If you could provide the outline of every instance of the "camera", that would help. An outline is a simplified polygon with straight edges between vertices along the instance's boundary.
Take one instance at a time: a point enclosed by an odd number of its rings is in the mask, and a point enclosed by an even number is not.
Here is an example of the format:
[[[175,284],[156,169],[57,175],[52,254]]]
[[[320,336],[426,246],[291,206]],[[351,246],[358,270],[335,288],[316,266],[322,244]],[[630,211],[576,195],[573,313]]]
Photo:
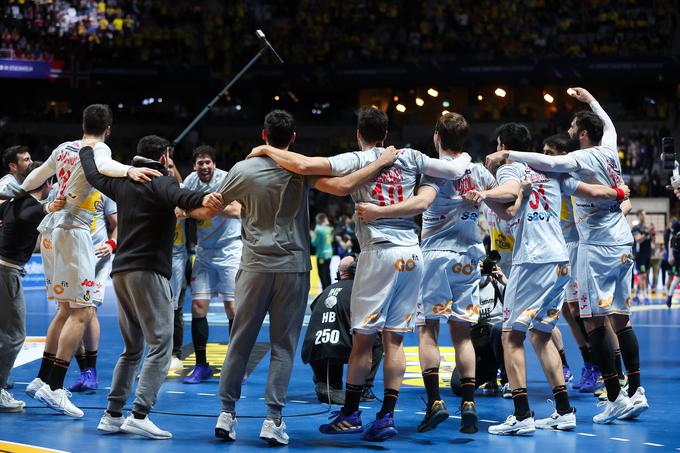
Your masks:
[[[661,144],[662,152],[661,156],[664,170],[672,171],[672,175],[670,181],[674,189],[680,188],[680,172],[678,166],[679,157],[675,146],[674,137],[663,137]]]
[[[482,275],[491,275],[496,267],[498,261],[500,261],[500,255],[496,250],[492,250],[483,261],[481,271],[480,271]]]

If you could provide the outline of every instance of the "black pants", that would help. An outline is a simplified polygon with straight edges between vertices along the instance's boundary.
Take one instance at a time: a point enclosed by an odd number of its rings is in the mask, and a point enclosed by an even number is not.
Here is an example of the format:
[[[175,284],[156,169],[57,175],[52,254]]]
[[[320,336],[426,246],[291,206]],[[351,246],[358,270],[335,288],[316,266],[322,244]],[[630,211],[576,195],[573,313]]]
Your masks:
[[[331,388],[338,389],[343,389],[343,368],[345,363],[347,363],[347,358],[338,360],[311,360],[310,363],[314,373],[314,383],[326,383],[327,379]],[[378,371],[384,353],[380,334],[378,335],[372,351],[372,364],[370,372],[366,379],[365,385],[369,387],[373,386],[375,377]]]
[[[331,259],[325,259],[317,257],[317,265],[318,273],[323,289],[324,289],[331,284],[330,265]]]
[[[471,334],[473,346],[475,350],[476,360],[475,380],[477,387],[489,381],[495,381],[499,369],[501,373],[501,384],[505,384],[507,380],[503,356],[503,349],[501,336],[502,332],[502,323],[498,323],[493,325],[486,325],[474,328]],[[451,386],[455,394],[460,396],[461,392],[460,382],[461,378],[457,368],[453,372],[451,378]]]

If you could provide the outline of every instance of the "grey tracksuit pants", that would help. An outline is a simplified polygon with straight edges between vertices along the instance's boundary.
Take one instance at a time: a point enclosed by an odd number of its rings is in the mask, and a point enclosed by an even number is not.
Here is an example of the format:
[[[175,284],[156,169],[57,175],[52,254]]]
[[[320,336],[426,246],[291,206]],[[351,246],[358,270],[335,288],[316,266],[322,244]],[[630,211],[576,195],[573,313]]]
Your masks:
[[[119,324],[125,347],[119,358],[114,370],[107,410],[115,412],[122,412],[132,390],[138,366],[147,343],[149,349],[141,373],[136,392],[133,408],[136,412],[147,414],[155,404],[159,390],[167,374],[172,349],[173,325],[173,309],[168,279],[153,271],[140,270],[112,274],[113,282],[118,301],[118,312]]]
[[[21,349],[26,336],[25,323],[25,302],[21,280],[23,271],[0,265],[0,389],[5,387],[15,360]]]
[[[271,346],[271,355],[265,397],[269,418],[278,419],[285,404],[287,390],[292,371],[297,344],[304,317],[309,289],[309,273],[262,273],[239,270],[236,279],[236,314],[232,323],[231,338],[227,354],[221,372],[219,392],[222,403],[222,411],[235,413],[235,405],[241,395],[241,386],[249,357],[266,314],[269,313],[270,321],[269,329]]]

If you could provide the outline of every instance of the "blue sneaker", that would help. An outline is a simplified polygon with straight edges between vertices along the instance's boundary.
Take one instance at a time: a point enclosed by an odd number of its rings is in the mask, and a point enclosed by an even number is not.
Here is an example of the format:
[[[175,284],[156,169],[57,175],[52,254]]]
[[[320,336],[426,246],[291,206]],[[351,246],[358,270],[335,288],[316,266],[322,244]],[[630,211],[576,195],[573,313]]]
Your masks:
[[[89,368],[85,370],[84,369],[85,379],[82,384],[81,391],[96,390],[98,389],[98,383],[96,371],[94,368]]]
[[[80,374],[76,380],[72,385],[67,388],[71,392],[80,392],[84,391],[83,386],[86,380],[87,374],[88,369],[83,369]]]
[[[590,373],[585,381],[581,385],[579,391],[581,393],[593,393],[603,385],[601,381],[601,374],[598,367],[594,365],[591,365]]]
[[[209,379],[212,377],[213,371],[209,364],[203,365],[199,365],[197,364],[192,367],[183,382],[186,384],[197,384],[201,382]]]
[[[572,383],[572,389],[577,390],[578,390],[587,379],[591,372],[591,366],[593,366],[589,363],[585,363],[581,370],[581,375],[578,381]]]
[[[568,383],[573,379],[573,375],[569,367],[564,365],[562,366],[565,383],[566,384]]]
[[[326,424],[322,424],[319,428],[319,431],[324,434],[345,434],[360,433],[364,431],[361,419],[361,411],[357,411],[348,416],[344,415],[341,411],[333,411],[330,418],[334,418],[331,422]]]
[[[388,412],[386,415],[367,425],[367,429],[361,437],[362,440],[377,442],[381,442],[397,435],[399,433],[394,426],[393,414]]]

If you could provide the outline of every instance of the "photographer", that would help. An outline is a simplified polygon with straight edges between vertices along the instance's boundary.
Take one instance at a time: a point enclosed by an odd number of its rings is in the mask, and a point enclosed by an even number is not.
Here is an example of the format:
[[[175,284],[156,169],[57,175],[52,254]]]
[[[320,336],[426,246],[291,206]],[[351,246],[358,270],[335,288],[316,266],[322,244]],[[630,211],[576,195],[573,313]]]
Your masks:
[[[481,263],[481,275],[479,297],[480,301],[479,310],[479,322],[472,327],[470,334],[475,351],[476,359],[475,381],[479,384],[487,383],[486,389],[496,389],[497,370],[501,370],[501,384],[506,385],[507,379],[503,358],[503,348],[501,340],[503,309],[503,299],[507,278],[496,263],[501,259],[497,251],[491,251]],[[461,380],[457,367],[453,372],[451,378],[451,388],[457,396],[461,396]]]
[[[327,287],[311,304],[311,315],[301,354],[303,362],[310,364],[314,372],[315,388],[318,400],[323,403],[344,405],[343,376],[343,365],[348,361],[352,346],[349,311],[354,276],[357,264],[355,255],[348,255],[342,259],[338,267],[337,282]],[[382,358],[383,352],[382,343],[379,335],[374,345],[371,371],[366,381],[361,401],[373,401],[375,398],[370,390]]]
[[[633,227],[631,231],[635,240],[634,251],[635,263],[638,275],[638,284],[634,300],[639,302],[640,293],[644,303],[649,303],[648,274],[651,265],[652,251],[652,245],[654,233],[654,225],[648,225],[646,221],[646,212],[642,209],[637,211],[638,224]]]
[[[666,305],[670,308],[671,307],[673,295],[680,281],[680,221],[675,220],[670,227],[670,234],[668,244],[668,263],[672,266],[671,271],[673,277],[669,287],[666,301]]]

